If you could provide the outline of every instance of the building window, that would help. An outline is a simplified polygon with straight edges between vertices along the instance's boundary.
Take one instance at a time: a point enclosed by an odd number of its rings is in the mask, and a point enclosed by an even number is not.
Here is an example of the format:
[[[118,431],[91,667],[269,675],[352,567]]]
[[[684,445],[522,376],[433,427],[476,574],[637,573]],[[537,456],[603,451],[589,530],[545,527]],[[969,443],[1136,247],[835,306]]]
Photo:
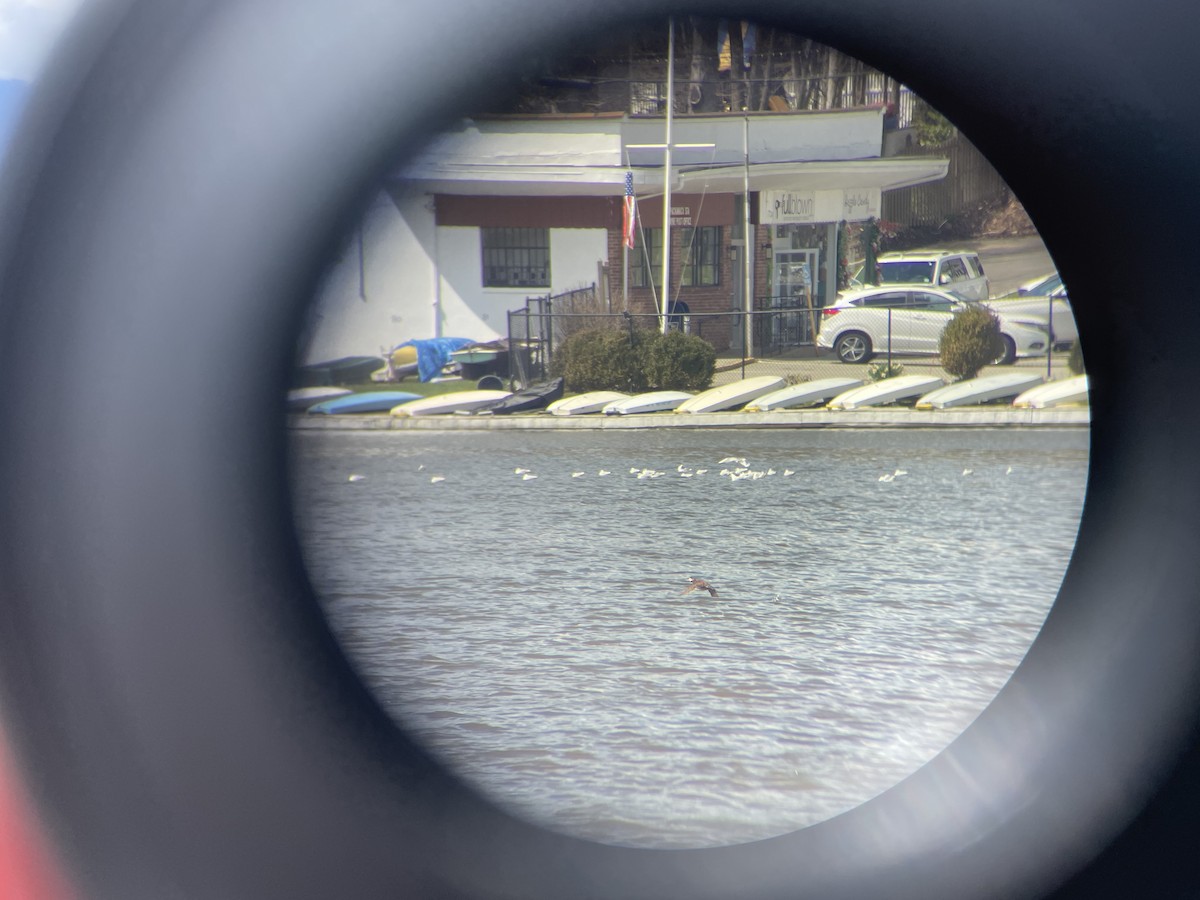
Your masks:
[[[721,239],[721,230],[719,226],[693,228],[681,228],[681,237],[683,261],[681,280],[682,286],[716,286],[719,282],[719,270]]]
[[[545,228],[519,228],[481,227],[482,263],[483,267],[482,278],[484,287],[548,288],[550,284],[549,230]]]
[[[657,288],[661,287],[662,275],[662,229],[638,228],[635,238],[635,247],[629,251],[630,267],[630,282],[633,287],[646,288],[652,284]]]

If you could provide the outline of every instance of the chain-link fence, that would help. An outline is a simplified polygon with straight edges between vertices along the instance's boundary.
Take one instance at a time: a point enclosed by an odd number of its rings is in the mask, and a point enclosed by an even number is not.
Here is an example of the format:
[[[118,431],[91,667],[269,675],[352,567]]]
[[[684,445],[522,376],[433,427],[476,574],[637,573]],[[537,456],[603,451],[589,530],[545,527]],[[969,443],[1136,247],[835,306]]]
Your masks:
[[[755,375],[775,375],[797,382],[838,375],[871,377],[871,366],[899,367],[907,373],[929,373],[951,381],[939,358],[940,335],[955,313],[948,309],[846,308],[814,309],[782,305],[748,312],[678,313],[667,315],[666,328],[696,335],[713,345],[717,353],[717,384]],[[525,308],[509,313],[510,374],[515,383],[530,384],[548,377],[555,355],[568,335],[580,330],[594,328],[626,331],[632,337],[638,329],[655,330],[663,328],[663,318],[656,314],[611,313],[599,310],[595,295],[583,291],[560,297],[532,298]],[[1068,375],[1068,340],[1052,348],[1051,330],[1055,318],[1065,326],[1062,302],[1033,297],[1017,309],[1003,311],[1000,316],[1004,353],[983,374],[1011,365],[1040,369],[1050,378]]]

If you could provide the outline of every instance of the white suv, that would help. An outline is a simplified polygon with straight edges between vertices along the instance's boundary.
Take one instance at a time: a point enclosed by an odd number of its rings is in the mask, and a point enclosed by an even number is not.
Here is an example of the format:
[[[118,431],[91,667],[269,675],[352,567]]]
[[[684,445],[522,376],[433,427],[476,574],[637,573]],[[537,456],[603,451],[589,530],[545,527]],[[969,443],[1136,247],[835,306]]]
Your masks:
[[[933,355],[939,354],[941,333],[956,314],[977,302],[963,299],[957,294],[930,288],[900,289],[885,287],[840,294],[836,303],[823,309],[816,347],[832,351],[843,363],[867,363],[878,353]],[[1004,349],[996,364],[1012,364],[1017,358],[1046,355],[1051,342],[1050,330],[1046,318],[1022,312],[1018,317],[997,310]]]
[[[933,250],[882,253],[877,260],[879,285],[923,285],[952,291],[965,298],[983,301],[989,299],[989,284],[978,254],[970,251]],[[872,287],[864,281],[866,273],[860,268],[853,281],[853,287]]]

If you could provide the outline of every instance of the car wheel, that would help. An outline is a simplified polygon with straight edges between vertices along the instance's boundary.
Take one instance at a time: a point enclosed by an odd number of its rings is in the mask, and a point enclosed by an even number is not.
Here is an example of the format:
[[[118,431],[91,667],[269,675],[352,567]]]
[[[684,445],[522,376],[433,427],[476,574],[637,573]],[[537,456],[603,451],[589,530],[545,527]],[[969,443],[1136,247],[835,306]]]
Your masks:
[[[874,356],[870,339],[867,335],[861,332],[853,331],[839,336],[834,345],[834,350],[838,358],[844,363],[852,364],[869,362]]]
[[[1004,349],[1002,354],[995,360],[994,364],[1003,365],[1010,365],[1016,361],[1016,347],[1015,340],[1008,335],[1001,334],[1001,339]]]

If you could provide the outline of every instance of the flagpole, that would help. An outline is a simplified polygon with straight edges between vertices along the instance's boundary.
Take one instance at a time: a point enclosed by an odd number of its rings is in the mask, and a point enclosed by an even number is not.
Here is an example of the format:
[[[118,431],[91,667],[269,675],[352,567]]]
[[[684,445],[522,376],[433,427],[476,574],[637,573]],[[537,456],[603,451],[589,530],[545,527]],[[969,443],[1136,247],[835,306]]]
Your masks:
[[[668,330],[668,308],[670,292],[671,207],[671,163],[673,104],[674,33],[673,18],[669,17],[668,22],[669,32],[666,100],[666,115],[664,161],[663,224],[662,241],[662,281],[660,307],[661,319],[661,333],[666,334]]]
[[[637,225],[636,218],[636,202],[633,196],[633,174],[631,166],[627,171],[625,178],[625,193],[623,204],[622,252],[623,260],[623,309],[627,314],[630,308],[628,291],[629,287],[630,251],[635,246]]]
[[[753,357],[753,272],[755,253],[755,242],[751,216],[749,131],[749,116],[746,112],[744,119],[744,201],[743,205],[744,219],[743,223],[744,243],[743,263],[744,267],[744,289],[745,327],[744,344],[746,357]]]

